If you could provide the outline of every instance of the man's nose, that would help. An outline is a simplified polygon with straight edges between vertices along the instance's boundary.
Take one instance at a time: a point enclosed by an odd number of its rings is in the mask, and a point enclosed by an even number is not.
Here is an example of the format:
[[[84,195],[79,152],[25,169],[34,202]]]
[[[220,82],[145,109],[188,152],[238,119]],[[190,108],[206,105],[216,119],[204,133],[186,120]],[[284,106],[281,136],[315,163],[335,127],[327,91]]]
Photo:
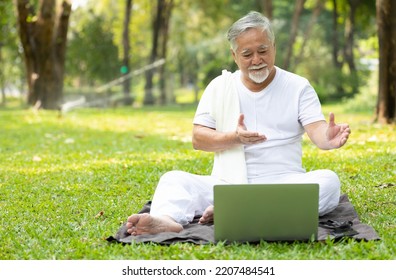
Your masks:
[[[262,59],[260,55],[258,53],[254,53],[253,56],[252,60],[252,64],[257,65],[261,64],[262,63]]]

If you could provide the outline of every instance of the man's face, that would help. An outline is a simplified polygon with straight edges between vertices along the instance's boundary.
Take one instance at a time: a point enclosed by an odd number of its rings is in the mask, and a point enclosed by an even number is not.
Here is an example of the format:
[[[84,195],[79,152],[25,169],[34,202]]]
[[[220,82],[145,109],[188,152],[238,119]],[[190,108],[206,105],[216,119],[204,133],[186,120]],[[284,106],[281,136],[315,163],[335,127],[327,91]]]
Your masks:
[[[275,47],[270,41],[265,30],[264,32],[258,29],[250,29],[243,33],[236,39],[237,48],[236,52],[232,51],[233,57],[235,61],[242,73],[242,80],[248,88],[250,84],[255,88],[262,84],[264,85],[268,77],[274,69],[275,57]]]

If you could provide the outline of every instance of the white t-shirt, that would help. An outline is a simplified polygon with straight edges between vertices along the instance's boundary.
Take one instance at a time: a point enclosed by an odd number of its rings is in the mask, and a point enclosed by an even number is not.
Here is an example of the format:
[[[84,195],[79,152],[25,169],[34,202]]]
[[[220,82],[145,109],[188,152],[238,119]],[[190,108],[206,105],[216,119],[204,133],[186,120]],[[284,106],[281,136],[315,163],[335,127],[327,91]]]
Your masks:
[[[254,145],[245,145],[244,147],[248,180],[269,176],[276,176],[289,173],[304,172],[301,161],[302,155],[301,141],[305,125],[325,119],[321,110],[321,106],[316,92],[305,78],[276,67],[276,74],[273,81],[263,90],[259,92],[252,92],[242,84],[240,70],[232,73],[236,86],[239,98],[240,112],[245,115],[245,125],[249,131],[256,131],[267,136],[267,141]],[[211,90],[212,86],[208,86],[203,95],[198,106],[193,123],[213,128],[216,128],[216,121],[210,112],[212,107],[210,95],[214,94]]]

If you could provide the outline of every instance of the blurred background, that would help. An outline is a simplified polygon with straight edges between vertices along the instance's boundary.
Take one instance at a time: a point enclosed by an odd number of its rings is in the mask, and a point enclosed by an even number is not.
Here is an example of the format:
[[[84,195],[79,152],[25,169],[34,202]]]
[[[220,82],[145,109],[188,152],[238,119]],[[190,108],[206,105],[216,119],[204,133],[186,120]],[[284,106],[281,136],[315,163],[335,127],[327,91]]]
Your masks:
[[[140,106],[196,103],[209,81],[221,73],[222,69],[235,70],[236,66],[232,59],[226,37],[227,30],[234,21],[252,10],[261,12],[272,20],[275,32],[277,52],[276,65],[305,77],[311,82],[323,103],[342,102],[349,104],[351,110],[375,110],[378,93],[378,78],[379,46],[377,32],[375,0],[243,0],[44,0],[0,0],[0,102],[2,107],[21,106],[34,106],[38,108],[67,110],[76,107]]]

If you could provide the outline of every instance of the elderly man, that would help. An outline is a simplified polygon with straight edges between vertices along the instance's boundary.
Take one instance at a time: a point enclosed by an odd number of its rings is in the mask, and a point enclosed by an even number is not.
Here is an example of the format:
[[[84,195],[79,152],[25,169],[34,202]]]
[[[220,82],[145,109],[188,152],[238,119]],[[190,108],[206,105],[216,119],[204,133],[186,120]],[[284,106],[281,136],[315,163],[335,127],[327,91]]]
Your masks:
[[[336,174],[329,170],[318,170],[307,172],[302,168],[302,135],[306,132],[310,139],[318,148],[326,150],[339,148],[345,144],[350,134],[350,127],[346,124],[336,125],[334,115],[330,112],[328,124],[324,118],[319,100],[315,91],[306,79],[275,66],[275,37],[268,19],[256,12],[251,12],[231,25],[227,36],[231,46],[231,53],[239,70],[233,73],[225,71],[207,86],[199,103],[193,123],[193,145],[196,149],[215,153],[212,175],[196,175],[181,171],[171,171],[164,174],[158,184],[152,202],[150,214],[135,214],[128,217],[127,224],[128,232],[133,235],[150,234],[169,231],[178,232],[196,216],[201,215],[200,223],[207,223],[213,221],[214,210],[213,203],[213,186],[217,184],[258,183],[319,183],[319,214],[323,215],[331,211],[337,206],[340,193],[340,182]]]

